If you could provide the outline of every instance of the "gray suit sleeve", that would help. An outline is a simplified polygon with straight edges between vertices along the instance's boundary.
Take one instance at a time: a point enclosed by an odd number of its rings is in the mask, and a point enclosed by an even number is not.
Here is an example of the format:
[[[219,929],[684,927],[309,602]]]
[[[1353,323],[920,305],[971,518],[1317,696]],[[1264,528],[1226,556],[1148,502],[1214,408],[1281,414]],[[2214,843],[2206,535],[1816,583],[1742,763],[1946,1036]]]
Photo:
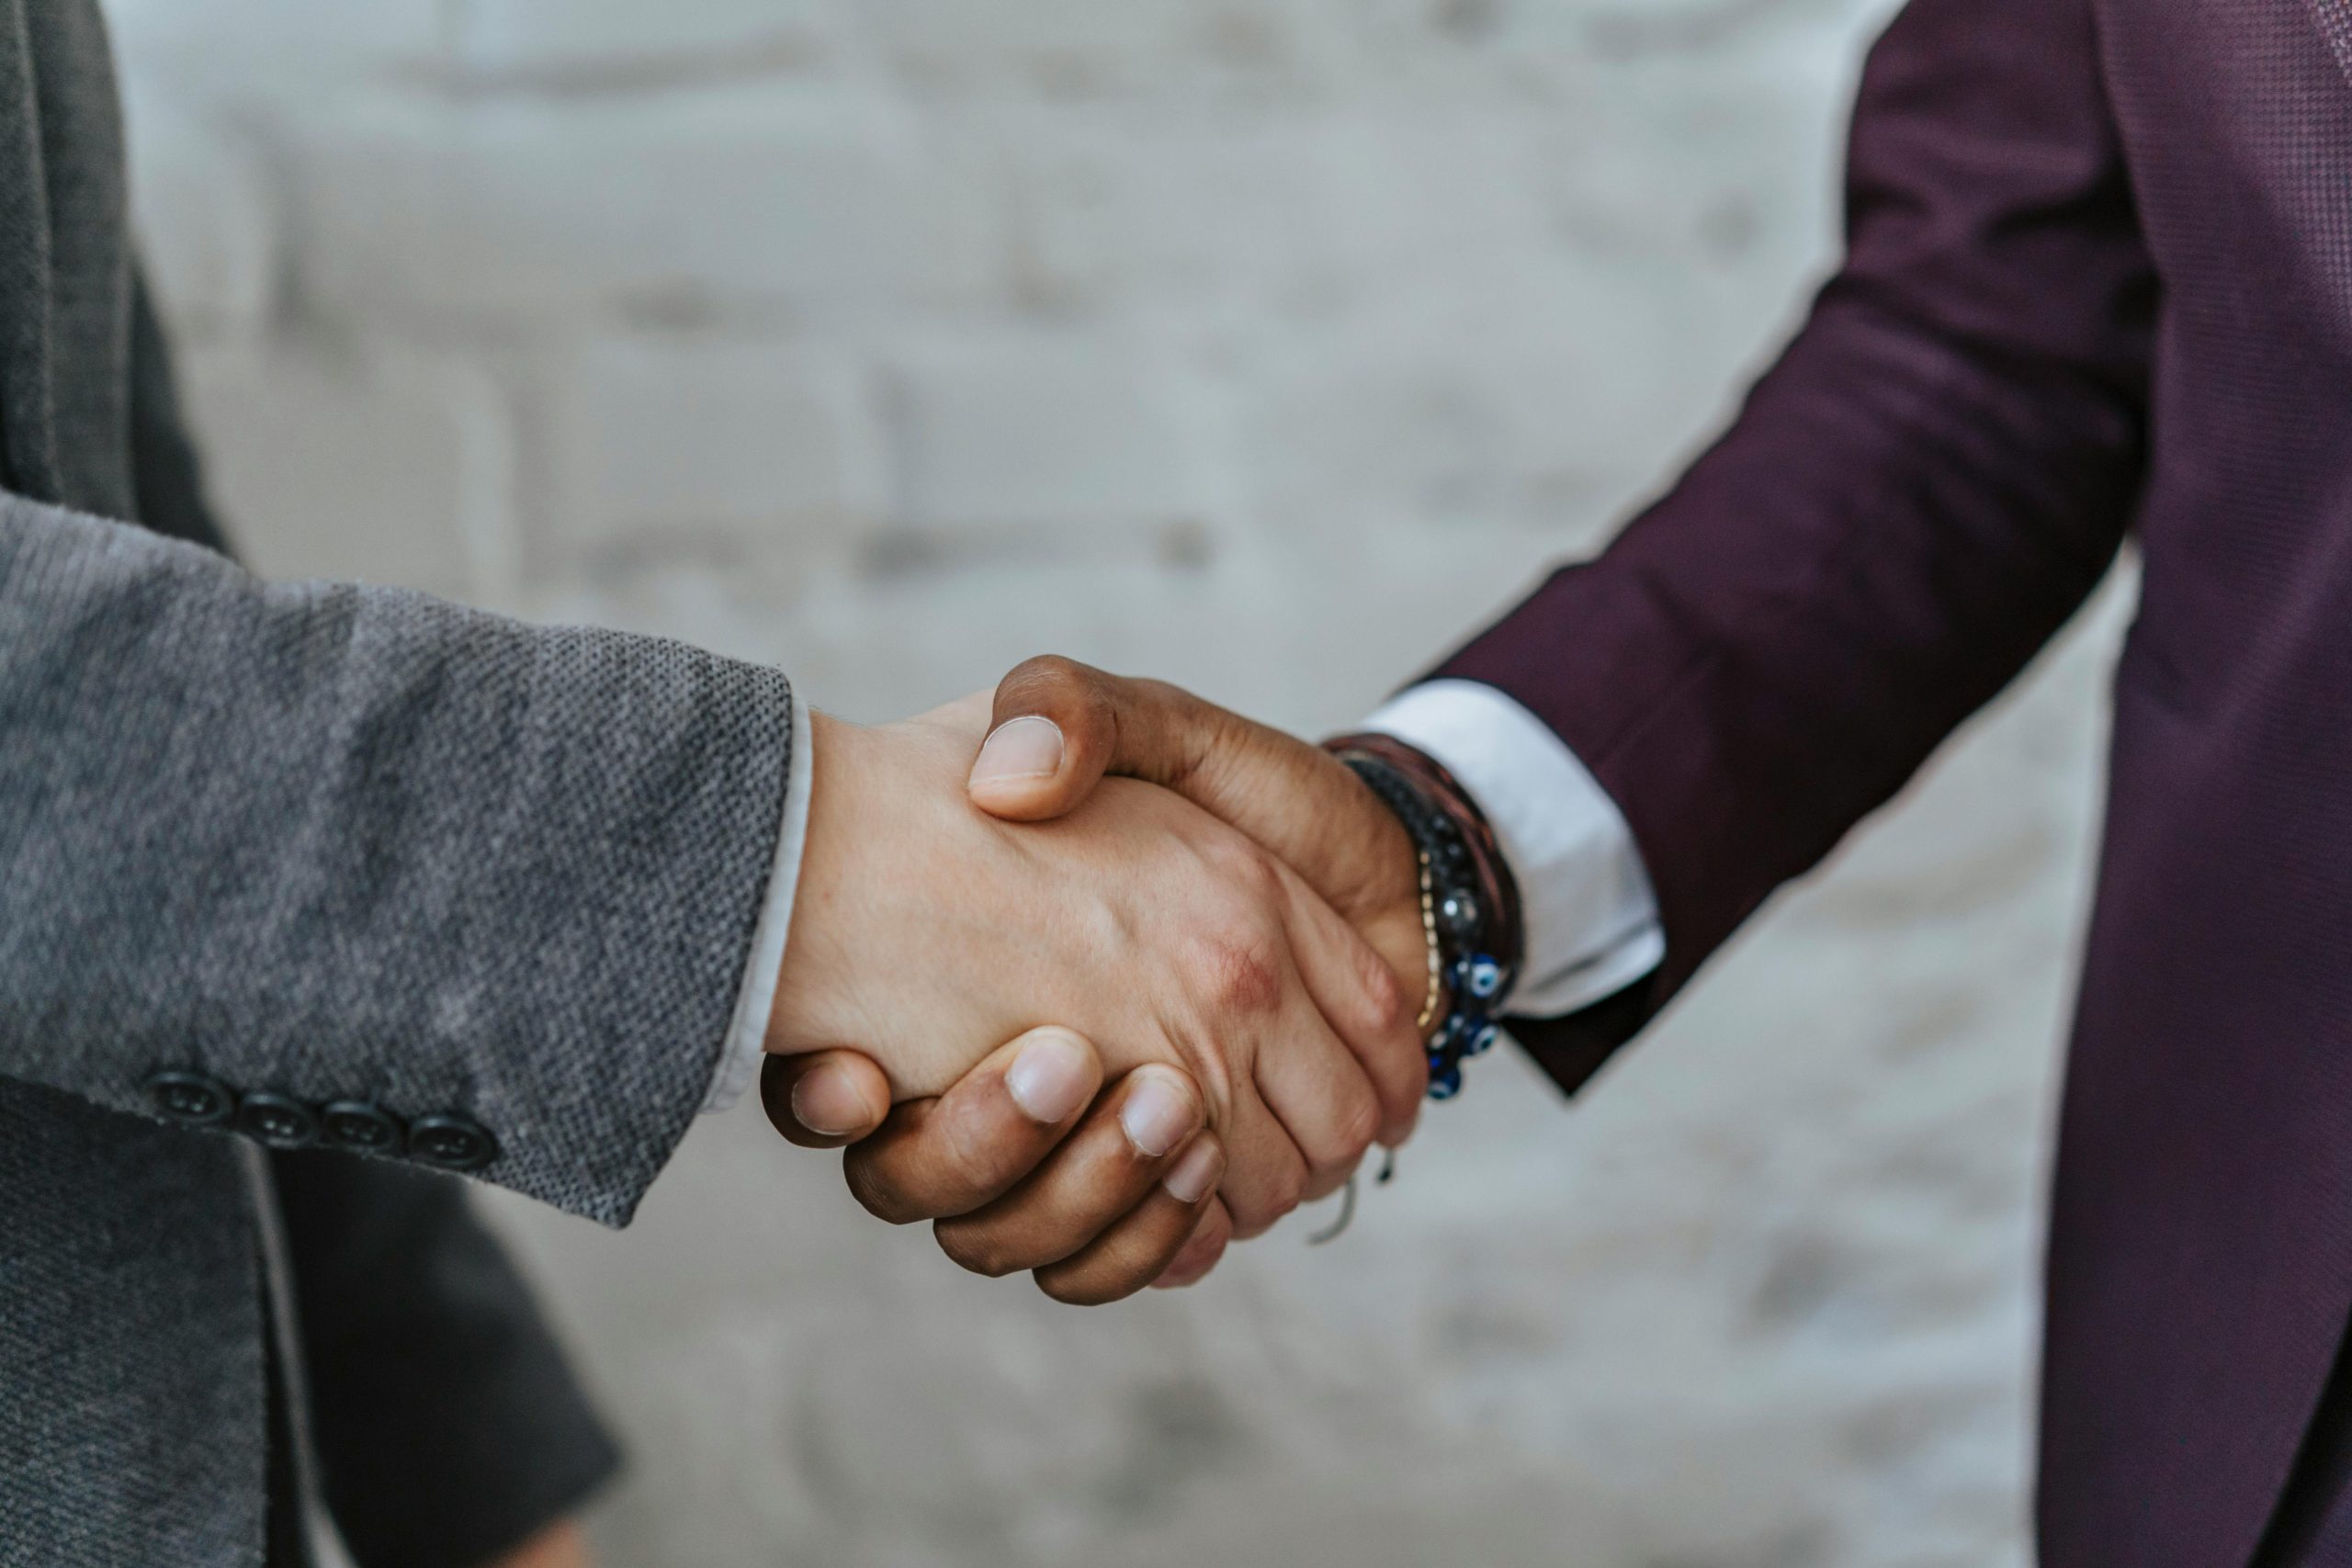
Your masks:
[[[7,495],[0,500],[0,1073],[152,1114],[150,1078],[160,1070],[201,1071],[243,1096],[264,1090],[312,1105],[357,1099],[407,1121],[436,1113],[470,1117],[496,1141],[482,1178],[607,1224],[624,1224],[696,1111],[725,1036],[771,864],[790,764],[790,690],[780,674],[657,639],[594,630],[534,627],[405,592],[335,584],[265,585],[209,551]]]

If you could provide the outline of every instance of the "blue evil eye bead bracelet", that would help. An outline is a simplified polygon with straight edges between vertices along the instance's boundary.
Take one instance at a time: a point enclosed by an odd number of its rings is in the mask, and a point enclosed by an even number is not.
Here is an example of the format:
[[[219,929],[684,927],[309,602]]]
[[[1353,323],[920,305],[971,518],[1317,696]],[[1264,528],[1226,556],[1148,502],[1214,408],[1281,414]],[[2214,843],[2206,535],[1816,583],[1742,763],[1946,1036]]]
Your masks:
[[[1510,888],[1483,820],[1457,816],[1439,795],[1391,761],[1356,746],[1334,742],[1333,750],[1401,821],[1418,853],[1424,931],[1430,951],[1430,1003],[1422,1010],[1430,1099],[1450,1100],[1461,1090],[1463,1062],[1490,1050],[1499,1032],[1492,1014],[1509,990],[1517,953]],[[1442,1017],[1436,1015],[1441,985],[1451,1001]]]

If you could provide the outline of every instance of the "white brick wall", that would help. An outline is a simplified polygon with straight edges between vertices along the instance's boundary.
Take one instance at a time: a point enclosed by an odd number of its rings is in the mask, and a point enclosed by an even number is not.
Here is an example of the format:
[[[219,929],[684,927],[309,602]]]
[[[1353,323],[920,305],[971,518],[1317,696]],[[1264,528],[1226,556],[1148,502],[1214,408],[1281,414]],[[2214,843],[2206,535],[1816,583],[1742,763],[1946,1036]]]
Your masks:
[[[1048,328],[960,333],[907,344],[889,360],[891,424],[901,463],[906,521],[915,527],[954,532],[1043,525],[1077,531],[1194,521],[1207,507],[1203,469],[1215,449],[1186,438],[1183,367],[1122,334]]]
[[[514,479],[503,403],[492,378],[468,358],[413,350],[389,341],[336,341],[316,334],[237,335],[186,344],[179,367],[188,408],[206,457],[210,493],[257,558],[286,576],[341,576],[413,585],[463,597],[476,586],[512,582]]]
[[[886,525],[893,507],[889,458],[881,440],[878,379],[861,357],[774,336],[626,332],[585,340],[533,366],[544,416],[541,473],[523,502],[532,519],[537,558],[582,561],[609,574],[678,551],[754,558],[775,553],[775,539],[790,538],[797,551],[817,552]]]
[[[928,705],[1046,648],[1171,676],[1283,723],[1340,725],[1562,554],[1588,548],[1710,428],[1796,311],[1832,232],[1834,143],[1859,43],[1889,0],[116,0],[143,227],[222,501],[264,570],[405,581],[519,612],[662,629],[786,665],[820,702],[870,718]],[[1826,876],[1784,903],[1573,1112],[1506,1058],[1441,1111],[1341,1244],[1309,1254],[1294,1228],[1238,1254],[1207,1290],[1088,1314],[948,1270],[921,1234],[888,1234],[855,1214],[829,1163],[782,1147],[749,1110],[701,1127],[626,1236],[501,1202],[636,1447],[638,1468],[596,1523],[614,1562],[912,1564],[1433,1563],[1947,1565],[2019,1562],[2042,1144],[2092,808],[2110,602],[2091,630]]]
[[[915,301],[983,288],[944,215],[954,207],[933,200],[917,131],[889,101],[820,85],[776,87],[758,80],[639,93],[365,89],[338,105],[334,119],[286,142],[299,218],[297,269],[322,309],[420,330],[546,323],[557,329],[602,313],[678,321],[737,311],[795,321],[815,315],[880,316]]]
[[[474,0],[448,8],[455,62],[463,71],[481,77],[579,89],[639,87],[748,68],[763,71],[798,67],[822,51],[833,31],[827,0],[696,0],[691,5],[644,4],[641,0]]]

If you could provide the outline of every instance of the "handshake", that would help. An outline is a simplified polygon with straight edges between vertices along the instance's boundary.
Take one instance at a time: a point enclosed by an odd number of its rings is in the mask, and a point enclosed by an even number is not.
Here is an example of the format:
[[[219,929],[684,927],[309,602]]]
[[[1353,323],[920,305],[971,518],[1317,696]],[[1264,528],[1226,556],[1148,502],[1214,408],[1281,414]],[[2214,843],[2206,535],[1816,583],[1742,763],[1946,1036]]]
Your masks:
[[[1337,1190],[1374,1141],[1394,1146],[1410,1134],[1428,1079],[1423,1036],[1446,1000],[1436,989],[1419,849],[1397,815],[1335,755],[1162,685],[1044,658],[1018,667],[996,689],[902,722],[866,729],[816,715],[808,833],[765,1048],[762,1099],[783,1135],[808,1147],[848,1145],[847,1179],[866,1208],[894,1224],[933,1218],[942,1247],[962,1266],[990,1275],[1032,1269],[1046,1292],[1069,1303],[1107,1303],[1151,1283],[1187,1284],[1213,1268],[1229,1238],[1256,1235],[1301,1202]]]

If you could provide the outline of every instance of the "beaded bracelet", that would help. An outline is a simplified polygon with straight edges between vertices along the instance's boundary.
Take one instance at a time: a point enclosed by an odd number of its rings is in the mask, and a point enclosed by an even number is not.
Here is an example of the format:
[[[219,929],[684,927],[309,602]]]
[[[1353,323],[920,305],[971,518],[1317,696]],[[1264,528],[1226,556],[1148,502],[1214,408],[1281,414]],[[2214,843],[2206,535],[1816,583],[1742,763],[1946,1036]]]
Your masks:
[[[1458,817],[1449,805],[1474,813],[1465,797],[1447,803],[1394,762],[1347,738],[1332,743],[1332,750],[1400,820],[1414,844],[1419,863],[1423,923],[1431,956],[1431,1001],[1437,998],[1441,978],[1451,990],[1451,1006],[1440,1020],[1428,1003],[1422,1012],[1430,1099],[1450,1100],[1461,1090],[1461,1063],[1491,1048],[1498,1033],[1490,1010],[1509,988],[1518,953],[1515,891],[1481,818]]]

